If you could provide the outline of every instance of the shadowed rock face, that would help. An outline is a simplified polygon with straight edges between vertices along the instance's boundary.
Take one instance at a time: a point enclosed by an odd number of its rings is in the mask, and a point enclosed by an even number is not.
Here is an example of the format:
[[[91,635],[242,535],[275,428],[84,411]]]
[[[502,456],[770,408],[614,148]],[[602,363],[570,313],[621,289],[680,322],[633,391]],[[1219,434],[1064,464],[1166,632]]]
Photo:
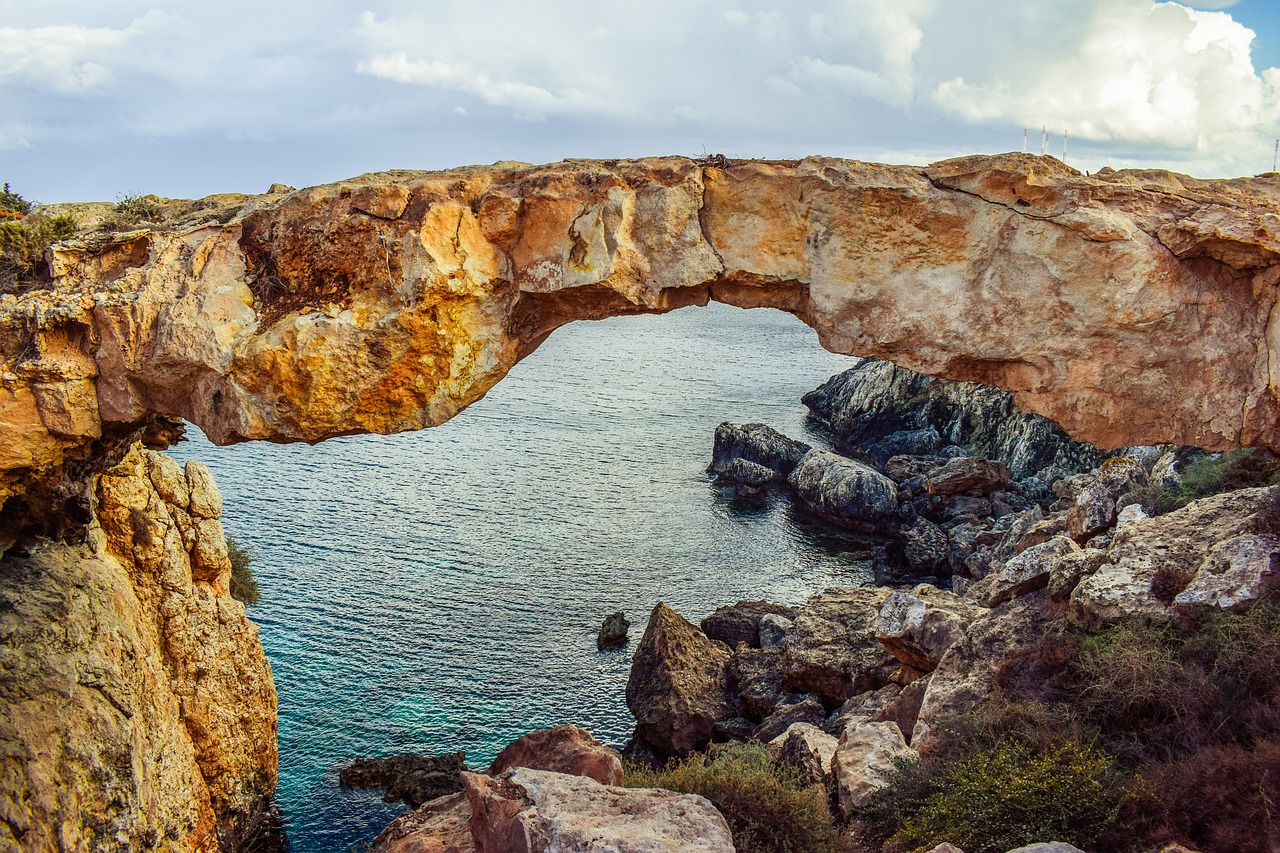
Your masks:
[[[1280,318],[1273,322],[1280,253],[1280,180],[1201,181],[1163,172],[1112,172],[1086,177],[1051,158],[1007,155],[954,159],[921,169],[812,158],[796,162],[701,163],[681,158],[476,167],[437,173],[392,172],[262,199],[198,222],[125,236],[106,248],[66,244],[52,251],[53,290],[0,300],[0,500],[27,491],[33,483],[65,482],[95,457],[98,439],[159,413],[195,421],[217,443],[254,439],[315,442],[335,435],[415,429],[443,423],[477,399],[556,328],[573,320],[662,311],[714,301],[787,309],[815,328],[828,350],[884,358],[924,373],[1012,390],[1019,405],[1102,447],[1169,441],[1222,449],[1239,444],[1280,447],[1273,377],[1280,369]]]

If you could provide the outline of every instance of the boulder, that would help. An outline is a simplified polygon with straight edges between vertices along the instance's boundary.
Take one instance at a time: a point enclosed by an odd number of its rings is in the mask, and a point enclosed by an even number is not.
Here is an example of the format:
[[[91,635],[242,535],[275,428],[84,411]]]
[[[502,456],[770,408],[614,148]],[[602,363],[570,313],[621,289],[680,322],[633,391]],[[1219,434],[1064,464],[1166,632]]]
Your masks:
[[[1065,554],[1055,562],[1050,572],[1048,587],[1050,598],[1056,602],[1064,602],[1068,600],[1077,585],[1085,578],[1095,573],[1106,560],[1106,551],[1098,549],[1086,548],[1081,550]]]
[[[796,608],[773,604],[765,601],[740,600],[736,604],[721,607],[701,621],[700,628],[708,638],[726,643],[732,648],[742,644],[753,647],[760,647],[759,626],[762,618],[767,615],[781,616],[788,619],[794,616]]]
[[[375,853],[475,853],[476,847],[472,837],[470,824],[472,813],[470,804],[465,793],[460,791],[428,802],[413,811],[403,814],[386,827],[375,839],[372,846]]]
[[[911,744],[914,730],[928,685],[932,676],[928,674],[904,686],[893,699],[870,717],[869,722],[892,722],[898,725],[908,743]]]
[[[1066,536],[1058,536],[1048,541],[1030,548],[1010,560],[992,574],[993,579],[988,594],[988,605],[993,607],[1005,601],[1046,587],[1054,567],[1061,558],[1081,550],[1074,540]]]
[[[893,722],[868,722],[846,728],[840,737],[832,762],[832,773],[836,781],[840,810],[846,819],[851,818],[856,810],[866,805],[877,790],[884,786],[897,761],[918,759],[918,755],[906,742],[900,729]]]
[[[906,481],[919,477],[919,488],[913,491],[923,490],[926,477],[936,469],[942,466],[948,460],[935,455],[901,455],[889,458],[884,464],[885,473],[893,480],[906,486]]]
[[[863,692],[849,698],[829,716],[823,726],[824,730],[837,737],[848,727],[876,719],[880,713],[897,699],[903,688],[897,684],[888,684],[876,690]]]
[[[1021,847],[1014,850],[1008,851],[1008,853],[1084,853],[1086,852],[1070,844],[1063,842],[1042,842]]]
[[[909,570],[917,575],[932,575],[949,571],[949,541],[946,533],[935,524],[924,518],[916,518],[912,524],[901,533],[904,560]]]
[[[726,822],[712,804],[700,796],[657,789],[632,789],[603,785],[590,778],[516,767],[496,778],[478,774],[464,774],[463,781],[472,811],[471,830],[478,853],[733,853],[735,848]]]
[[[896,590],[885,599],[879,611],[876,630],[877,640],[901,662],[915,669],[927,672],[933,670],[951,645],[963,636],[968,624],[981,615],[981,608],[951,593],[922,584],[911,592]]]
[[[746,472],[755,470],[734,463],[744,463],[768,470],[770,474],[766,480],[760,481],[758,471],[748,476],[759,482],[771,480],[784,481],[811,447],[807,444],[789,438],[766,425],[756,423],[739,426],[725,422],[716,427],[714,441],[713,458],[708,470],[725,478],[751,485],[758,484],[735,478]]]
[[[1005,489],[1011,484],[1010,471],[1004,464],[993,460],[971,457],[959,457],[948,460],[946,464],[932,472],[926,480],[925,487],[930,495],[947,496],[961,494],[979,495]]]
[[[930,427],[922,429],[897,431],[864,446],[865,453],[878,464],[883,465],[892,457],[907,455],[919,456],[933,454],[943,446],[942,438],[936,429]]]
[[[794,625],[793,619],[779,614],[766,614],[760,618],[758,631],[760,648],[768,648],[781,645],[787,633]]]
[[[728,669],[730,650],[722,643],[710,640],[701,631],[663,603],[658,603],[652,612],[644,634],[635,652],[626,691],[627,703],[637,721],[637,733],[666,756],[683,755],[703,747],[710,739],[714,722],[736,716],[736,711],[731,696]]]
[[[758,488],[772,482],[780,482],[786,480],[775,471],[763,465],[738,458],[732,460],[717,471],[717,482],[749,487],[753,489]]]
[[[1201,564],[1187,587],[1174,598],[1174,606],[1181,609],[1214,608],[1231,611],[1243,609],[1280,588],[1280,537],[1267,534],[1250,534],[1232,538],[1217,544]]]
[[[1068,617],[1072,622],[1097,628],[1135,617],[1162,620],[1172,618],[1170,609],[1152,589],[1158,578],[1175,578],[1197,573],[1216,546],[1241,536],[1268,535],[1274,531],[1273,513],[1280,498],[1280,486],[1239,490],[1204,498],[1175,511],[1154,518],[1134,522],[1117,529],[1101,566],[1077,585],[1069,598]]]
[[[1055,537],[1068,532],[1068,512],[1057,512],[1031,523],[1013,545],[1014,554],[1020,554],[1031,548],[1049,541]]]
[[[779,705],[751,734],[754,739],[767,743],[778,737],[795,723],[806,723],[816,726],[822,725],[827,715],[821,702],[812,696],[803,696],[797,702]]]
[[[604,650],[621,646],[627,642],[630,623],[623,612],[619,611],[605,617],[597,637],[597,644],[598,650]]]
[[[792,701],[796,694],[786,686],[787,662],[782,648],[776,646],[759,650],[741,646],[732,658],[731,672],[738,687],[738,696],[742,712],[747,716],[759,721],[772,714],[778,705]]]
[[[964,851],[957,847],[949,843],[942,843],[931,849],[928,853],[964,853]]]
[[[838,739],[812,724],[798,722],[793,724],[783,733],[769,743],[770,752],[774,757],[775,764],[792,768],[805,784],[824,784],[830,778],[832,759],[838,746]]]
[[[1078,492],[1068,512],[1068,528],[1072,537],[1082,543],[1113,526],[1116,522],[1119,501],[1121,497],[1145,487],[1149,479],[1140,459],[1134,456],[1117,456],[1106,460],[1090,484]]]
[[[361,788],[385,788],[384,801],[389,802],[402,801],[414,809],[425,803],[461,790],[460,773],[467,771],[464,752],[437,756],[405,754],[383,758],[359,758],[339,771],[339,781],[343,786]]]
[[[797,495],[813,512],[832,523],[863,530],[874,530],[879,524],[893,515],[897,508],[897,485],[891,480],[866,464],[823,450],[811,450],[803,458],[787,479]]]
[[[820,694],[832,703],[841,703],[850,696],[884,686],[897,668],[897,661],[876,639],[876,627],[880,608],[890,591],[882,588],[832,588],[815,595],[797,613],[794,626],[782,644],[786,661],[786,685],[799,692]]]
[[[607,785],[623,785],[623,768],[619,753],[600,742],[584,729],[569,725],[561,725],[553,728],[532,732],[507,745],[497,756],[487,772],[494,777],[514,767],[522,767],[588,777]]]

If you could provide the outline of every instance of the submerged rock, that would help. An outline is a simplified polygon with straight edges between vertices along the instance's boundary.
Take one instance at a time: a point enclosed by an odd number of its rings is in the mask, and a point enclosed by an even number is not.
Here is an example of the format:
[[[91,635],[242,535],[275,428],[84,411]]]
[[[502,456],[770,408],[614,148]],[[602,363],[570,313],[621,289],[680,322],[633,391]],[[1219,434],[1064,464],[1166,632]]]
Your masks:
[[[384,801],[389,802],[403,801],[412,808],[461,790],[460,774],[467,771],[464,752],[432,756],[404,754],[383,758],[359,758],[339,771],[339,780],[343,786],[361,788],[385,788]]]
[[[811,447],[807,444],[791,439],[766,425],[755,423],[739,426],[726,422],[716,427],[712,461],[707,470],[726,480],[751,485],[758,485],[771,481],[783,482]]]
[[[604,650],[618,647],[623,645],[627,642],[630,623],[623,612],[619,611],[605,617],[597,637],[597,650]]]

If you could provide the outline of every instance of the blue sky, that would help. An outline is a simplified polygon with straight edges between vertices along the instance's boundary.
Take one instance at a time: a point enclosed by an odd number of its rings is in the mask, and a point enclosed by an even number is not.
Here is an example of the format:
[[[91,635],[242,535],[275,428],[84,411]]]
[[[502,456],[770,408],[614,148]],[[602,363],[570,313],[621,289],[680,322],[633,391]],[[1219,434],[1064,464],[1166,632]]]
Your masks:
[[[786,5],[772,2],[565,0],[372,0],[356,5],[310,0],[224,0],[208,5],[168,0],[0,0],[0,179],[43,201],[102,199],[143,192],[190,197],[225,191],[261,191],[274,181],[301,187],[386,168],[436,168],[509,159],[546,163],[564,158],[719,153],[735,157],[797,157],[814,154],[918,164],[966,153],[1018,150],[1027,126],[1033,152],[1047,126],[1050,152],[1061,156],[1064,130],[1070,134],[1068,161],[1079,168],[1164,167],[1210,177],[1269,170],[1280,125],[1280,13],[1274,0],[1180,3],[1145,0],[824,0]]]

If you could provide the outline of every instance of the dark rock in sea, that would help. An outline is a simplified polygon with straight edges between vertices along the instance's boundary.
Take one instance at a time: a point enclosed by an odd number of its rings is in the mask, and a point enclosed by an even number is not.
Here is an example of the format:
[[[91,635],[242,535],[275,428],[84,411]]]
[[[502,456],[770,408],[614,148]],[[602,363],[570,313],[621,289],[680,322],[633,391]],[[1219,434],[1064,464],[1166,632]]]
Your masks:
[[[597,641],[598,650],[604,650],[618,647],[623,645],[627,642],[630,623],[623,612],[619,611],[606,617],[603,622],[598,634]]]
[[[803,695],[798,702],[779,706],[751,733],[754,739],[767,743],[784,734],[793,723],[806,723],[821,727],[826,717],[825,707],[820,700],[812,696]]]
[[[587,777],[608,785],[621,785],[623,781],[623,768],[619,754],[597,740],[586,730],[570,725],[561,725],[553,728],[532,732],[507,745],[497,756],[487,772],[491,776],[497,776],[510,768],[521,767]]]
[[[828,451],[812,450],[804,456],[788,479],[797,496],[817,515],[832,523],[864,531],[874,531],[879,523],[893,516],[897,509],[897,486],[893,481],[868,465]]]
[[[724,479],[759,486],[761,474],[758,469],[748,466],[734,465],[735,461],[750,463],[773,472],[770,479],[783,482],[811,447],[807,444],[792,439],[763,424],[756,423],[739,426],[725,422],[717,427],[714,441],[713,458],[708,470]],[[746,476],[755,482],[733,479],[739,476]]]
[[[753,488],[759,488],[771,482],[778,482],[785,479],[773,470],[763,465],[740,458],[736,458],[731,461],[718,472],[717,482]]]
[[[942,437],[935,428],[929,427],[924,429],[899,431],[867,444],[864,449],[865,453],[879,465],[884,465],[891,457],[903,455],[923,456],[936,453],[943,445]]]
[[[637,732],[663,756],[684,755],[704,747],[710,739],[715,722],[736,716],[728,667],[731,655],[728,645],[707,638],[700,630],[661,601],[653,610],[644,634],[636,650],[626,690],[627,704],[637,721]]]
[[[721,607],[701,621],[700,628],[708,638],[726,643],[732,648],[742,644],[753,647],[760,647],[759,626],[762,618],[767,615],[776,615],[788,618],[793,618],[797,609],[764,601],[754,601],[740,600],[736,604]]]
[[[413,809],[426,802],[462,790],[459,774],[468,770],[463,752],[438,756],[405,754],[384,758],[359,758],[338,772],[342,786],[361,788],[385,788],[384,798],[386,802],[403,801]]]
[[[884,361],[865,360],[805,395],[803,400],[815,417],[825,422],[839,440],[850,446],[865,447],[896,433],[934,429],[944,442],[968,447],[973,453],[1004,462],[1017,479],[1033,475],[1053,465],[1068,471],[1090,470],[1109,454],[1073,440],[1049,420],[1017,410],[1011,394],[972,382],[961,383],[928,377]]]

